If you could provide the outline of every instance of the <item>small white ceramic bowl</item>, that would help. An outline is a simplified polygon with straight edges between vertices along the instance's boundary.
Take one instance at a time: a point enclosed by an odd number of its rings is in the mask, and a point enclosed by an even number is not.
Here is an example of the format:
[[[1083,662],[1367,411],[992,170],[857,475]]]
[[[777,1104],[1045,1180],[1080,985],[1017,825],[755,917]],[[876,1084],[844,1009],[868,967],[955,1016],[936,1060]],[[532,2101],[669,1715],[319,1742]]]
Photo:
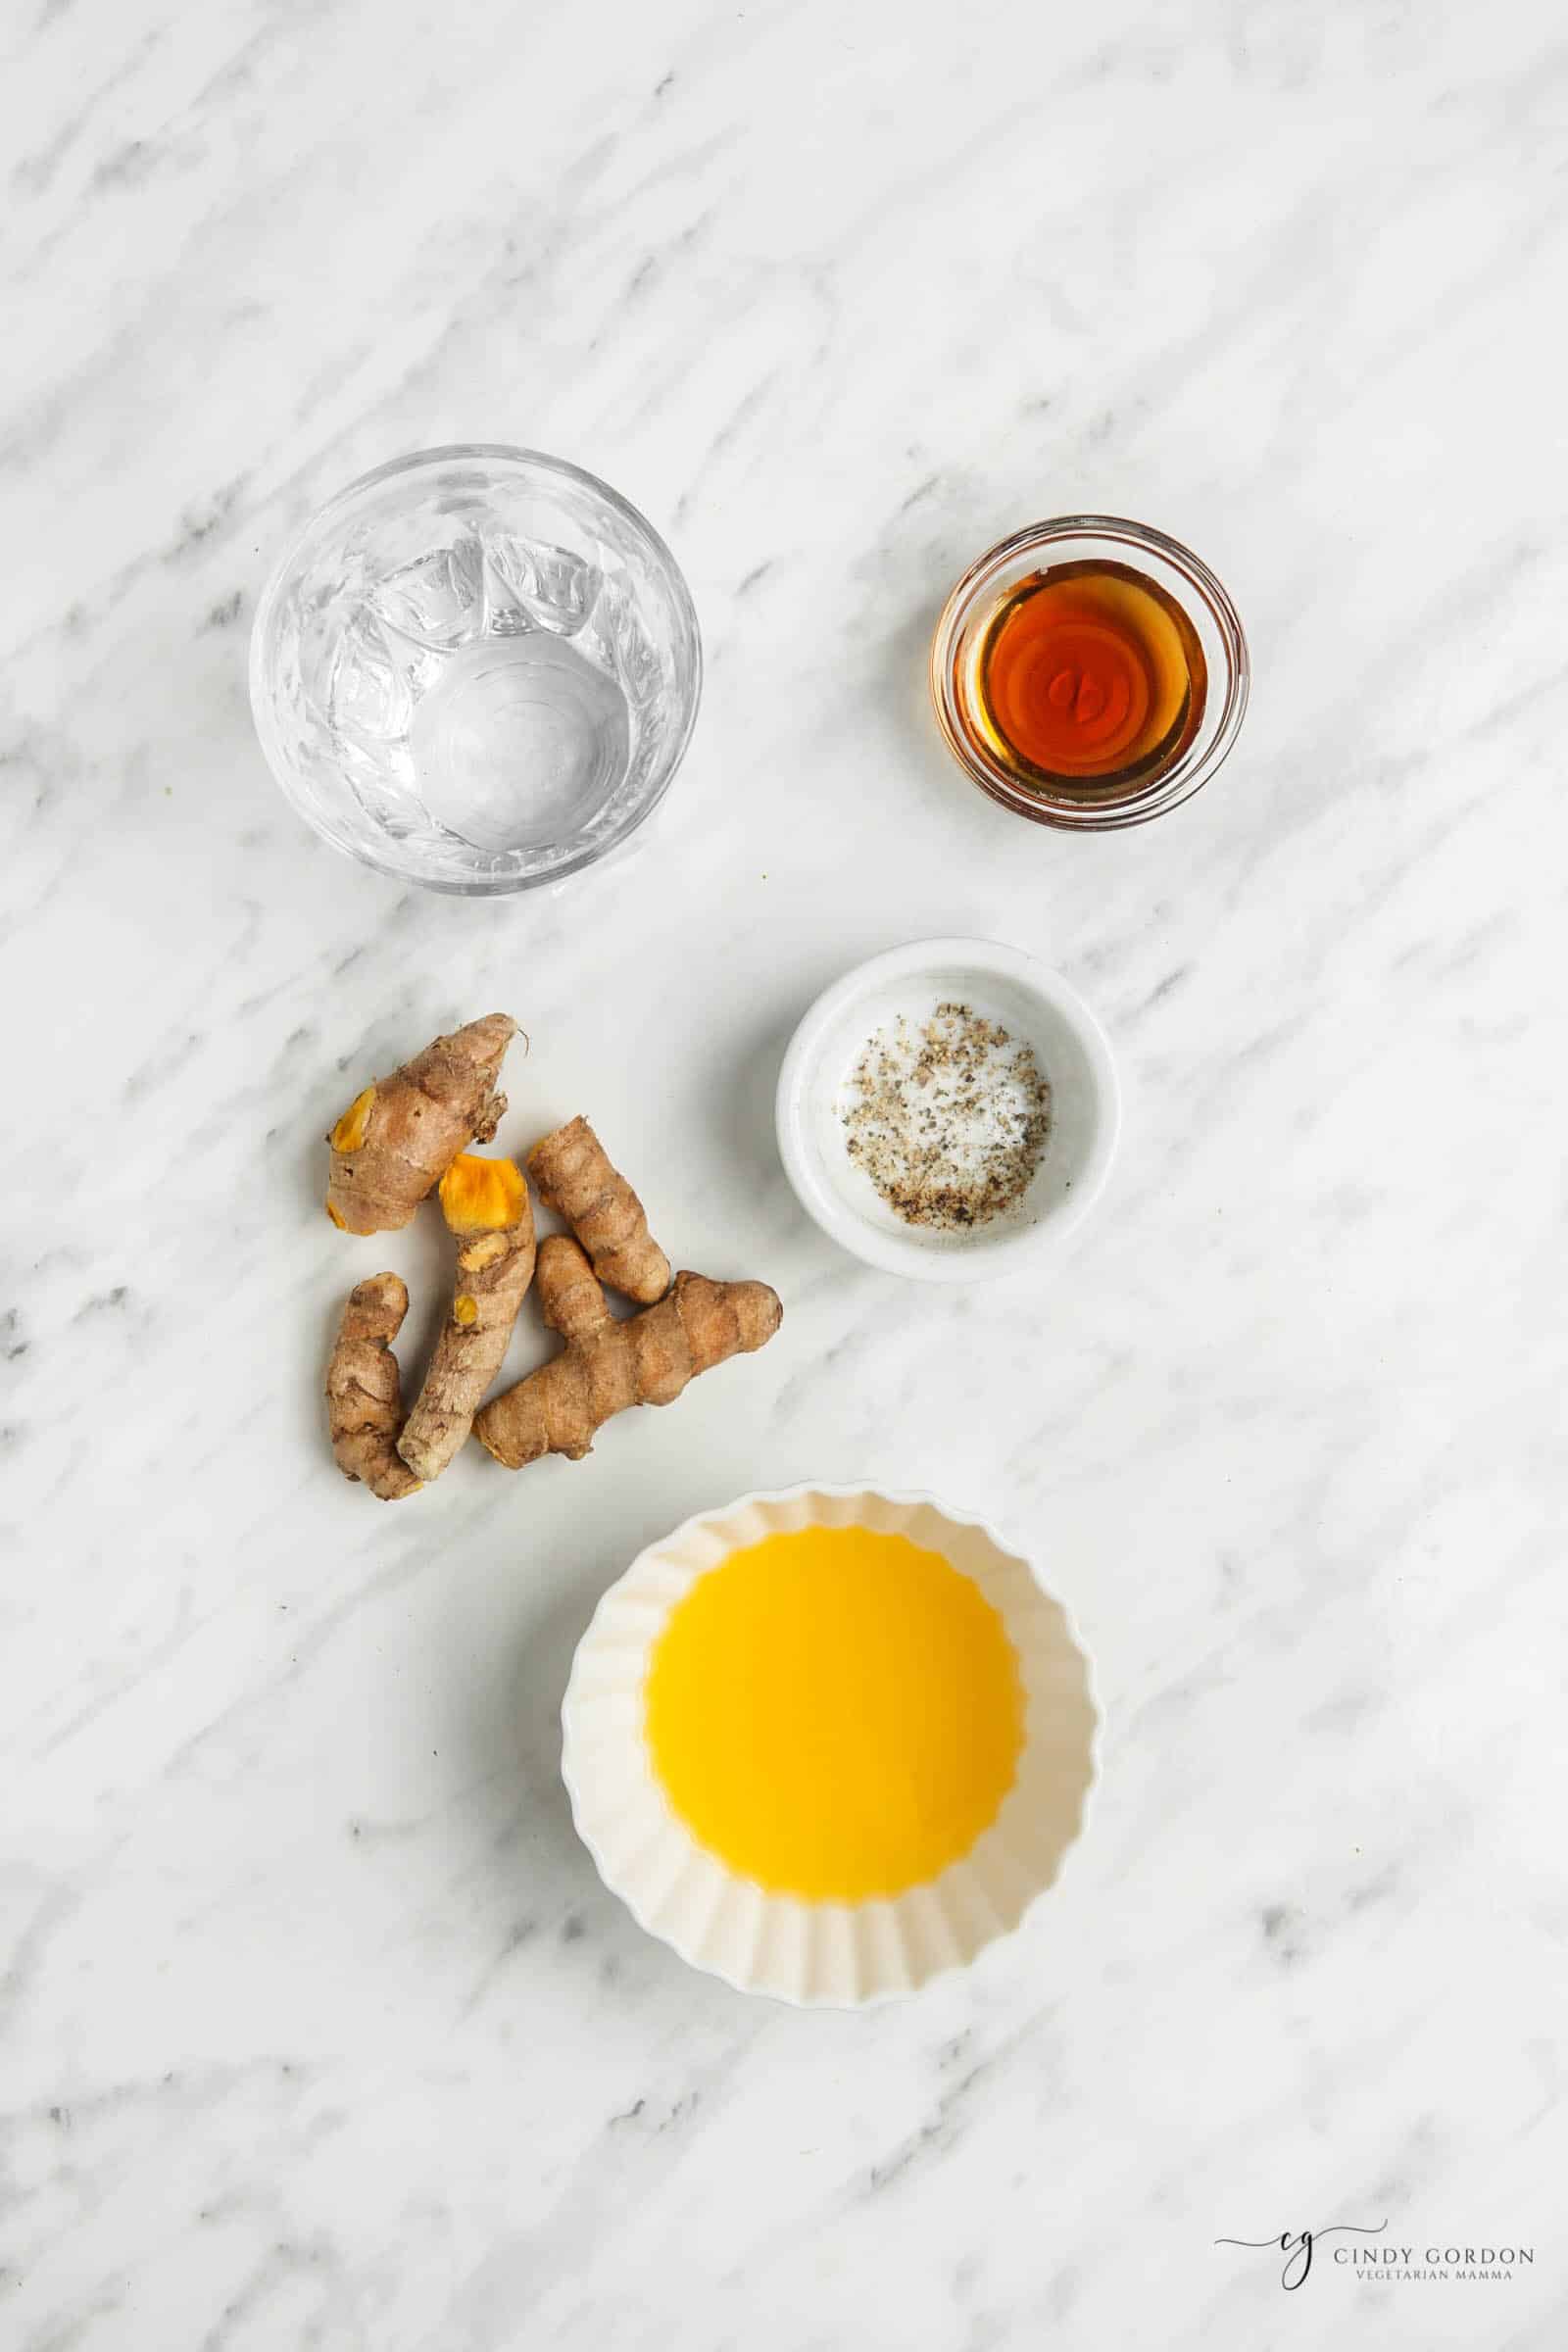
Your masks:
[[[1054,1246],[1081,1222],[1105,1185],[1121,1124],[1119,1091],[1109,1046],[1094,1014],[1062,977],[1014,947],[980,940],[946,938],[912,943],[862,962],[820,996],[802,1019],[783,1060],[776,1097],[777,1137],[784,1166],[801,1203],[823,1230],[853,1253],[884,1271],[933,1281],[965,1281],[1004,1275]],[[967,1232],[944,1232],[910,1226],[888,1205],[848,1150],[843,1115],[847,1083],[867,1040],[902,1015],[917,1031],[944,1001],[959,1001],[1031,1047],[1053,1093],[1051,1128],[1037,1173],[1018,1207]]]
[[[1052,1884],[1079,1832],[1095,1778],[1098,1719],[1089,1667],[1063,1605],[1045,1591],[1034,1567],[982,1521],[922,1494],[808,1485],[779,1493],[750,1494],[724,1509],[699,1515],[645,1550],[603,1596],[576,1653],[563,1707],[563,1770],[575,1824],[606,1885],[623,1899],[641,1925],[692,1964],[742,1989],[799,2005],[860,2006],[911,1993],[935,1977],[969,1964],[988,1944],[1016,1929],[1031,1905]],[[670,1806],[654,1773],[645,1734],[645,1687],[652,1650],[672,1610],[697,1579],[738,1548],[811,1525],[860,1525],[934,1549],[973,1580],[1000,1614],[1017,1655],[1026,1696],[1024,1741],[1014,1781],[992,1824],[966,1853],[928,1883],[891,1898],[855,1903],[810,1901],[771,1893],[735,1874],[698,1842]]]

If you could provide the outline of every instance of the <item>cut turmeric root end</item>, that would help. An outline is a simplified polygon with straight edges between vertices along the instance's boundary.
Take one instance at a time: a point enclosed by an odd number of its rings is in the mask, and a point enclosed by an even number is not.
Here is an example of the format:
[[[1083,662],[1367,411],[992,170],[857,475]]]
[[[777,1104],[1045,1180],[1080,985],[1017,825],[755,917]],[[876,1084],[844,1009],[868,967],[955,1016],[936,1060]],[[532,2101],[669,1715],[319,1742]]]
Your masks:
[[[460,1153],[440,1183],[440,1200],[447,1223],[460,1245],[452,1309],[440,1336],[421,1393],[397,1442],[402,1461],[424,1482],[441,1475],[466,1441],[485,1393],[500,1368],[519,1306],[534,1274],[535,1247],[532,1209],[526,1183],[514,1160]]]
[[[334,1225],[358,1235],[402,1228],[470,1142],[491,1140],[507,1103],[495,1086],[501,1063],[518,1025],[508,1015],[493,1013],[436,1040],[388,1078],[364,1087],[338,1118],[327,1137],[331,1152],[326,1207]]]

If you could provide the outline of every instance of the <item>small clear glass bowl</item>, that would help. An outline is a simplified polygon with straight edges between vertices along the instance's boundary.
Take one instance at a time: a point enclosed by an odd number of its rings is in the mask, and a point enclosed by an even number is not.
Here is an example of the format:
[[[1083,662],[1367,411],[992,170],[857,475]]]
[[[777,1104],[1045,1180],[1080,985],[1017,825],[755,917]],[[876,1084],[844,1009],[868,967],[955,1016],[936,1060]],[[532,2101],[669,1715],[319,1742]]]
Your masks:
[[[1030,524],[999,543],[974,563],[951,592],[935,631],[930,658],[930,686],[938,721],[951,752],[975,783],[994,800],[1038,823],[1079,831],[1116,830],[1146,821],[1189,800],[1213,775],[1233,746],[1247,707],[1250,674],[1246,639],[1233,603],[1218,577],[1185,546],[1147,525],[1106,515],[1075,515]],[[1150,579],[1179,605],[1201,646],[1207,676],[1200,722],[1174,761],[1130,779],[1122,793],[1070,792],[1044,779],[1026,785],[998,759],[971,713],[978,695],[977,672],[991,620],[1005,598],[1029,575],[1053,565],[1080,562],[1124,564]]]
[[[367,865],[429,889],[470,895],[509,893],[563,879],[620,846],[661,803],[689,743],[701,696],[701,644],[692,597],[667,546],[641,514],[595,476],[560,459],[504,445],[438,448],[390,463],[350,485],[318,513],[279,562],[260,599],[251,644],[250,686],[255,724],[268,761],[290,804],[323,838]]]

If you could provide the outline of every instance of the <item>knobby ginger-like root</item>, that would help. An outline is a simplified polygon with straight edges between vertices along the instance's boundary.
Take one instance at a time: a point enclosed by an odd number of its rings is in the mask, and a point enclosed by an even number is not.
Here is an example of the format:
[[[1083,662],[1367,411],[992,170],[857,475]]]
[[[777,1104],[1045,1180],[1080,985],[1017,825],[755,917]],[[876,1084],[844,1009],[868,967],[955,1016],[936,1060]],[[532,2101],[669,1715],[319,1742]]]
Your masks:
[[[601,1282],[645,1305],[662,1298],[670,1284],[670,1262],[651,1238],[641,1201],[629,1183],[612,1165],[591,1126],[580,1115],[542,1140],[528,1155],[528,1169],[546,1205],[561,1214],[573,1230]]]
[[[515,1317],[534,1273],[536,1240],[527,1185],[514,1161],[460,1153],[440,1182],[439,1195],[445,1220],[460,1244],[452,1309],[442,1331],[421,1391],[396,1445],[403,1463],[426,1484],[445,1470],[466,1439],[477,1409],[504,1357]]]
[[[368,1086],[345,1110],[328,1135],[331,1157],[326,1202],[327,1214],[340,1229],[362,1235],[401,1229],[411,1221],[418,1205],[471,1141],[489,1142],[506,1107],[506,1098],[495,1090],[501,1063],[517,1025],[509,1015],[491,1013],[436,1040],[390,1077]]]
[[[666,1405],[679,1396],[691,1379],[736,1353],[760,1348],[781,1326],[782,1304],[771,1289],[757,1281],[716,1282],[690,1272],[678,1272],[669,1295],[624,1322],[612,1317],[587,1255],[574,1240],[551,1235],[538,1248],[537,1288],[544,1320],[566,1341],[563,1353],[486,1405],[473,1423],[476,1436],[497,1460],[514,1470],[552,1451],[578,1460],[590,1450],[594,1435],[606,1420],[633,1404]]]
[[[399,1370],[392,1347],[410,1303],[405,1284],[393,1273],[380,1273],[357,1285],[346,1302],[324,1384],[332,1450],[340,1470],[352,1481],[363,1481],[379,1499],[397,1499],[416,1493],[422,1483],[399,1456],[396,1447],[403,1420]]]

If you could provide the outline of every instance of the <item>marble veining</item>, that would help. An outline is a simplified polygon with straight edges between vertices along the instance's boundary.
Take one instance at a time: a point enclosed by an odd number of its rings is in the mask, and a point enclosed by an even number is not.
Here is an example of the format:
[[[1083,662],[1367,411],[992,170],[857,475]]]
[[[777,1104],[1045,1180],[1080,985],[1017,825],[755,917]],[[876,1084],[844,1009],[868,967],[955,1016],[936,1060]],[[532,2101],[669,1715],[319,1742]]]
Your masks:
[[[1561,350],[1568,57],[1549,7],[1182,0],[1180,5],[597,9],[54,1],[6,22],[0,502],[0,941],[9,1072],[0,1352],[0,2337],[21,2352],[488,2352],[1169,2346],[1556,2344],[1565,2304],[1560,1699],[1564,1674],[1560,746],[1568,721]],[[914,2002],[857,2016],[788,2014],[684,1970],[599,1886],[558,1782],[560,1691],[596,1596],[645,1542],[706,1504],[804,1478],[926,1486],[1043,1553],[1095,1659],[1106,1735],[1091,1832],[1025,1932]],[[333,488],[390,455],[466,437],[532,443],[601,471],[669,533],[705,623],[708,696],[689,762],[635,853],[546,897],[469,905],[399,890],[317,844],[274,792],[249,731],[244,651],[259,585],[287,533]],[[419,1503],[381,1511],[332,1472],[316,1398],[327,1331],[348,1279],[388,1262],[414,1289],[413,1361],[440,1313],[438,1237],[347,1245],[319,1217],[319,1136],[357,1077],[492,1006],[528,1028],[504,1143],[588,1108],[640,1185],[675,1262],[769,1278],[787,1304],[776,1346],[514,1483],[475,1454]],[[907,1287],[844,1258],[796,1209],[771,1145],[772,1080],[798,1012],[852,961],[911,936],[973,931],[1057,964],[1105,1020],[1127,1089],[1125,1147],[1107,1200],[1059,1260],[993,1292]],[[991,808],[946,760],[924,703],[923,648],[950,581],[991,539],[1031,516],[1099,508],[1186,537],[1226,579],[1250,628],[1257,686],[1237,753],[1198,802],[1137,834],[1066,841]],[[1509,2281],[1363,2280],[1329,2250],[1288,2297],[1274,2257],[1213,2244],[1387,2216],[1391,2243],[1533,2245]]]

